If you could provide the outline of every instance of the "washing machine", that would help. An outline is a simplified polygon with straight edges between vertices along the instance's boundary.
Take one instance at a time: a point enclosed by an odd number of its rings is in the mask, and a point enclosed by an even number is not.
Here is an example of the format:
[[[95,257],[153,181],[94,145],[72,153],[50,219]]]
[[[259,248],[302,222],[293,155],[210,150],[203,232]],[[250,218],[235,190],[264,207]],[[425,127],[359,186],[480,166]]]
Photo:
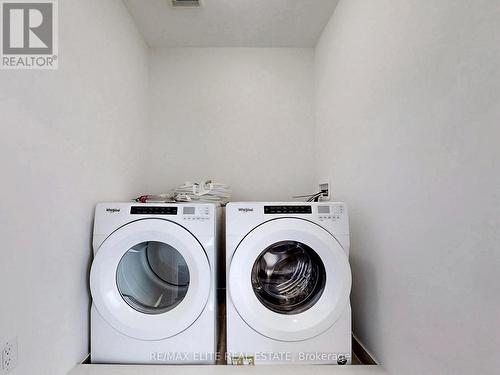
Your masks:
[[[347,209],[344,203],[229,203],[226,208],[227,333],[227,364],[351,364],[351,309],[350,305],[351,273],[348,259],[349,251],[349,230]]]
[[[94,256],[90,276],[90,286],[92,298],[91,315],[91,363],[162,364],[215,364],[217,339],[216,328],[216,256],[221,208],[213,204],[149,204],[127,203],[101,203],[96,206],[93,242]]]

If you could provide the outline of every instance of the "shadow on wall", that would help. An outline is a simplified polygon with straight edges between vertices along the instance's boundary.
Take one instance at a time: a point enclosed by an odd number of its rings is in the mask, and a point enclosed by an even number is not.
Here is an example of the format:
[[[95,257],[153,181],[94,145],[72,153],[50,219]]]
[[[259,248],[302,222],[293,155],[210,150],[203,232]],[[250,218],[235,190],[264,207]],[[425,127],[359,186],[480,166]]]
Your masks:
[[[351,297],[353,324],[353,335],[358,342],[372,359],[380,364],[379,359],[375,357],[369,348],[374,348],[379,346],[381,342],[364,342],[359,339],[362,337],[369,337],[366,333],[368,323],[370,326],[372,337],[382,338],[381,329],[382,312],[380,306],[379,297],[378,293],[367,295],[365,290],[378,290],[379,285],[376,268],[371,259],[367,258],[363,256],[364,252],[370,251],[370,247],[369,243],[374,243],[376,239],[375,233],[370,225],[370,220],[363,220],[363,211],[357,210],[350,206],[350,232],[351,236],[350,253],[349,255],[353,282],[352,287]],[[371,307],[369,316],[363,316],[363,312],[355,307],[369,303]],[[359,233],[363,233],[364,243],[361,243]]]

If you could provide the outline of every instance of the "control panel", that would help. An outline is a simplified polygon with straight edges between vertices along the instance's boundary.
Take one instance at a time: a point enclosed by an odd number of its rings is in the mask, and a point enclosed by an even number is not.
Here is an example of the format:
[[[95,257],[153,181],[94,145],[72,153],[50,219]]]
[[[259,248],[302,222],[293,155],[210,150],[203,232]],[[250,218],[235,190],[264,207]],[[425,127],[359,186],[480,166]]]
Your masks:
[[[302,215],[307,214],[315,214],[320,221],[324,221],[326,220],[333,221],[337,221],[341,220],[344,212],[344,207],[342,204],[334,205],[328,204],[323,205],[319,205],[315,206],[311,205],[268,205],[264,206],[264,214],[269,215],[298,214]]]
[[[210,210],[209,206],[188,206],[188,205],[179,207],[175,206],[158,206],[142,205],[140,206],[132,206],[130,210],[130,214],[135,215],[177,215],[182,216],[182,220],[198,220],[196,221],[205,220],[209,220]]]
[[[264,206],[264,214],[312,214],[312,207],[309,205],[282,205],[278,206]]]
[[[318,208],[318,217],[320,221],[329,220],[336,221],[341,220],[344,212],[344,206],[342,205],[319,205]]]
[[[130,212],[130,214],[146,215],[177,215],[178,208],[176,207],[164,206],[132,206]]]
[[[209,220],[210,209],[207,207],[199,206],[201,207],[189,206],[186,206],[182,207],[182,212],[183,220],[192,221],[205,221]]]

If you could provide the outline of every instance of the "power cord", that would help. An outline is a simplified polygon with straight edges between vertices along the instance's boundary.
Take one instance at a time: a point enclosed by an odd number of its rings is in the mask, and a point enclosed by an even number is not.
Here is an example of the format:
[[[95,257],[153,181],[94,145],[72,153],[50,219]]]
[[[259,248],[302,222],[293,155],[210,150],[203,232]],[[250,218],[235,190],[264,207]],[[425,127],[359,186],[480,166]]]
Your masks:
[[[326,190],[322,190],[318,192],[317,193],[305,195],[300,195],[294,196],[291,198],[307,198],[306,202],[318,202],[320,197],[327,194],[329,192]]]

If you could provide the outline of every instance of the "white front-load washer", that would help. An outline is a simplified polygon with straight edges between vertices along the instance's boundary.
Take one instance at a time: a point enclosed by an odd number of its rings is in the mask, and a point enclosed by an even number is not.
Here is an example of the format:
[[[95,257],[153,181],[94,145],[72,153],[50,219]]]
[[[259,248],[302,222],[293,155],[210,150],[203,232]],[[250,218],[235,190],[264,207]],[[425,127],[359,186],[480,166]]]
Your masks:
[[[170,364],[190,363],[215,364],[217,339],[216,326],[216,269],[217,233],[219,229],[220,208],[214,204],[151,204],[129,203],[101,203],[96,206],[93,243],[94,255],[90,277],[90,286],[92,298],[91,317],[91,363]]]
[[[227,333],[228,364],[349,364],[351,360],[351,311],[349,298],[351,287],[351,273],[348,259],[349,249],[349,230],[347,209],[343,203],[251,203],[229,203],[226,208]]]

